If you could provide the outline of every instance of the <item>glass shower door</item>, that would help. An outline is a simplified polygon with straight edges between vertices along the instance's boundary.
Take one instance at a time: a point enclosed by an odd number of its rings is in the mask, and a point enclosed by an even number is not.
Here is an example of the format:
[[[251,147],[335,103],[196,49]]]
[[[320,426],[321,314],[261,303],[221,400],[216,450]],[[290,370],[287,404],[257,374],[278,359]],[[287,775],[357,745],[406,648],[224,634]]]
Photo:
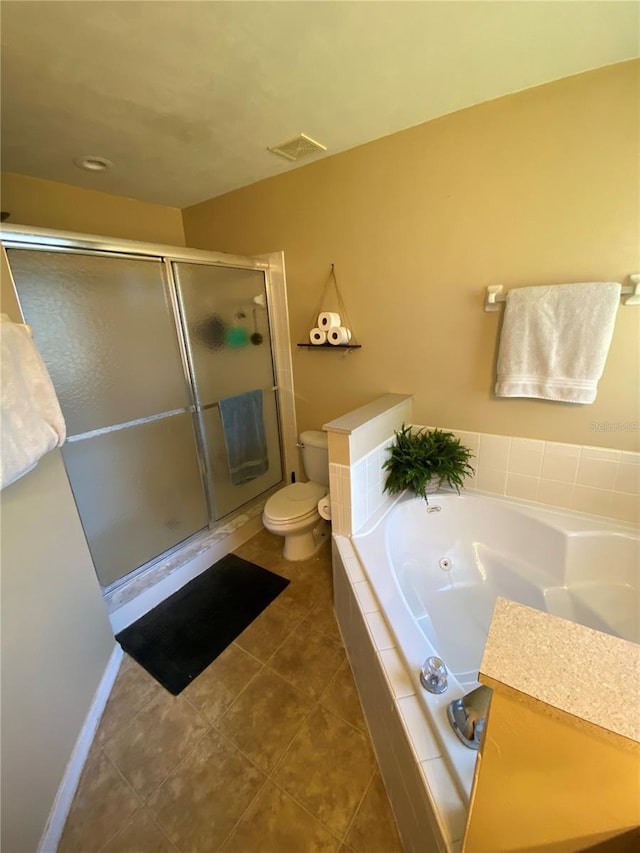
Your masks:
[[[266,296],[264,271],[174,261],[172,266],[185,328],[197,410],[204,439],[204,446],[211,485],[211,501],[214,518],[219,519],[283,480],[277,401]],[[247,458],[258,456],[257,463],[244,479],[234,467],[243,454],[242,437],[231,434],[234,424],[221,418],[221,406],[231,399],[242,432],[258,432],[259,438],[247,452]]]
[[[10,248],[8,255],[22,310],[51,375],[66,420],[68,439],[61,451],[100,582],[104,588],[205,527],[208,518],[190,406],[191,400],[181,361],[177,332],[162,261],[114,255]]]

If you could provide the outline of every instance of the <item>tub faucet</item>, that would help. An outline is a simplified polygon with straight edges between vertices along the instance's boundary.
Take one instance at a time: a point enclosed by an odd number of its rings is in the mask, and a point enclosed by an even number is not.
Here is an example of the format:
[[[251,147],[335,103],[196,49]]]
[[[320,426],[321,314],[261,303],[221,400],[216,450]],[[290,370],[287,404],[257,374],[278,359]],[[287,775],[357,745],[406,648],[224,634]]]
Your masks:
[[[448,684],[448,671],[443,661],[438,656],[430,656],[425,661],[420,672],[420,680],[423,687],[428,691],[435,694],[439,694],[446,691]]]
[[[491,688],[481,685],[464,696],[451,702],[447,709],[449,721],[457,736],[467,747],[475,750],[479,748],[492,693]]]

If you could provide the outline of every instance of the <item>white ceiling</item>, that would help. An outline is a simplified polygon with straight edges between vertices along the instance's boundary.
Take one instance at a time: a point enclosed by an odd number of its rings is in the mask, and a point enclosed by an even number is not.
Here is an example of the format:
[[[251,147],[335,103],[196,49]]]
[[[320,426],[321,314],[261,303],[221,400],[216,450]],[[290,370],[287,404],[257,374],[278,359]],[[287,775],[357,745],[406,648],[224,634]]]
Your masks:
[[[520,2],[455,2],[307,2],[212,2],[160,2],[30,2],[7,0],[2,1],[2,169],[179,207],[186,206],[467,106],[573,74],[638,56],[638,2]],[[265,150],[302,131],[326,145],[329,151],[294,165]],[[82,172],[72,159],[89,153],[113,160],[114,169],[102,174]]]

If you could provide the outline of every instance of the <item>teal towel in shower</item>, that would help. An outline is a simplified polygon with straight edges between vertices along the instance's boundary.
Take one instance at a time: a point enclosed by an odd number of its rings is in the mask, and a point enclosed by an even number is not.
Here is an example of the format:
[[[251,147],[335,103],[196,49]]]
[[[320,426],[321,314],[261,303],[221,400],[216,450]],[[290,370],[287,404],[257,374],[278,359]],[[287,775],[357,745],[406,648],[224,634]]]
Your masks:
[[[263,414],[262,390],[255,390],[225,399],[218,402],[227,454],[232,485],[238,485],[253,479],[265,473],[269,466]]]

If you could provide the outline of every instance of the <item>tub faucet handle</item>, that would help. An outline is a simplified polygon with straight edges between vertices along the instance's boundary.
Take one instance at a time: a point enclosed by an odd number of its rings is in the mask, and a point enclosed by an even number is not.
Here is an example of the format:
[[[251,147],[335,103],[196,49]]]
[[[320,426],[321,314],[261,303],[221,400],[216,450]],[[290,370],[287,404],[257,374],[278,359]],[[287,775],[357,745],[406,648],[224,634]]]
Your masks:
[[[448,674],[447,669],[443,661],[438,656],[430,656],[425,661],[420,672],[420,680],[423,687],[428,691],[435,694],[443,693],[447,689],[448,683]]]

